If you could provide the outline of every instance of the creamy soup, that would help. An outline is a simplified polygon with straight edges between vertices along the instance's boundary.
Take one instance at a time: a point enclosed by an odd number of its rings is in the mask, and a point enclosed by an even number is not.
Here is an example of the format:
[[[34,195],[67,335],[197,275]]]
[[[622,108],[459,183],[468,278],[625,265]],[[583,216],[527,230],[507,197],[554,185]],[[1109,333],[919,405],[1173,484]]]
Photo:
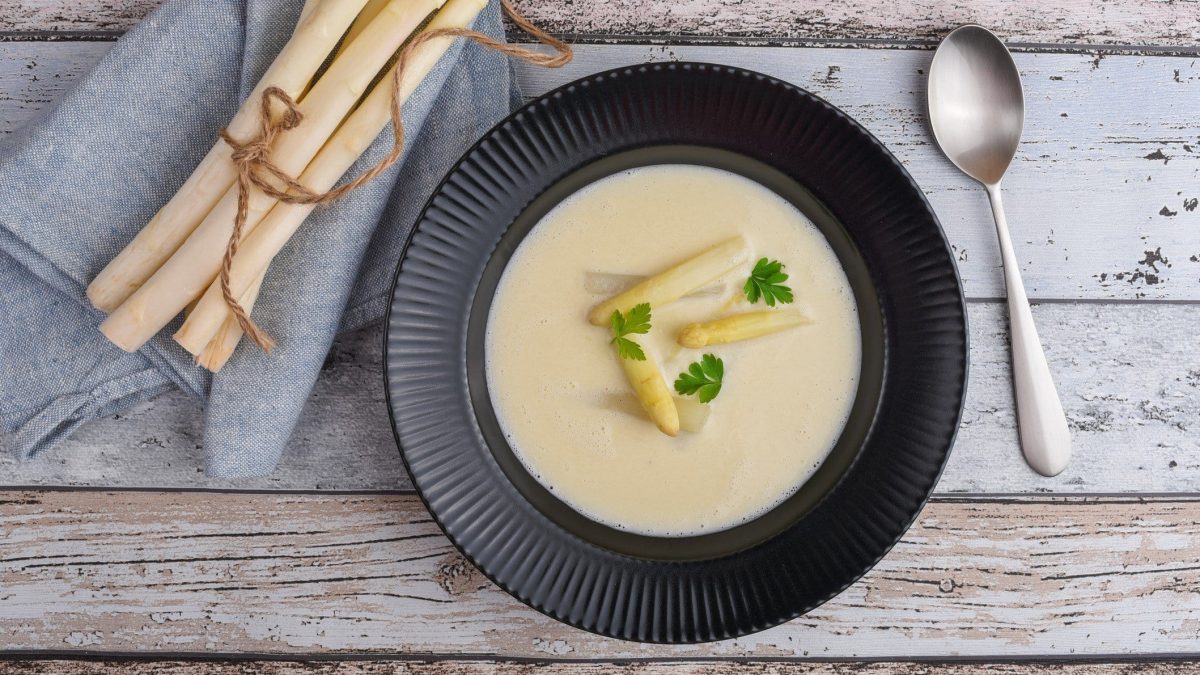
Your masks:
[[[488,388],[501,428],[521,463],[551,492],[585,516],[615,528],[654,536],[688,536],[724,529],[752,519],[782,502],[810,477],[835,445],[850,412],[860,371],[860,328],[853,295],[844,271],[821,232],[793,205],[758,183],[729,172],[691,165],[661,165],[628,170],[595,182],[561,202],[530,231],[505,269],[490,311],[485,348]],[[652,422],[636,397],[614,347],[609,325],[595,326],[586,319],[596,305],[642,276],[654,275],[740,234],[751,253],[748,260],[687,296],[663,306],[653,306],[650,332],[629,336],[643,349],[648,362],[659,365],[668,385],[708,352],[723,360],[724,373],[719,394],[707,406],[708,418],[700,430],[668,436]],[[765,310],[801,312],[809,323],[747,340],[689,350],[678,343],[679,332],[687,325],[739,313]],[[795,302],[773,308],[749,303],[742,286],[761,257],[782,262]]]

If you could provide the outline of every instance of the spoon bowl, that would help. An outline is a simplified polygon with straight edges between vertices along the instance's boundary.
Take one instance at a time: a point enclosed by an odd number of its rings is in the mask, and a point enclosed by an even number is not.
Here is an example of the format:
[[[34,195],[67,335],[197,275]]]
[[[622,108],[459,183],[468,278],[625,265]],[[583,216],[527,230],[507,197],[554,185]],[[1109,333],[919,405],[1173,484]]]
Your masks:
[[[991,32],[979,26],[967,25],[953,30],[939,46],[930,69],[928,88],[930,121],[936,141],[946,155],[960,170],[985,185],[999,183],[1015,154],[1022,134],[1024,115],[1024,99],[1019,73],[1004,44]]]

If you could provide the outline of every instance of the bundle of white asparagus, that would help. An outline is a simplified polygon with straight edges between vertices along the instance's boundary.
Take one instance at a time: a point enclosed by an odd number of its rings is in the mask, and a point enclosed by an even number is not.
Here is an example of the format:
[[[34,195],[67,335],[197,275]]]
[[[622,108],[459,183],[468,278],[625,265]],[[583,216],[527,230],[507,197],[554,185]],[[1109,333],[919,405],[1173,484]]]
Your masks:
[[[307,0],[293,35],[224,131],[237,144],[269,138],[269,164],[312,195],[324,197],[373,142],[449,47],[457,34],[518,55],[524,50],[500,46],[466,30],[488,0]],[[246,313],[252,309],[268,266],[321,199],[293,199],[287,182],[265,171],[268,192],[241,179],[234,146],[219,140],[177,193],[89,285],[88,297],[97,308],[110,313],[99,328],[117,347],[134,352],[186,308],[186,320],[174,337],[202,366],[217,372],[228,360],[244,331],[226,299],[221,280]],[[295,104],[300,121],[294,129],[270,137],[259,125],[282,114],[271,106],[264,118],[265,92],[286,94]],[[561,63],[542,61],[545,65],[560,65],[570,59],[569,47],[541,33],[534,35],[558,49]],[[504,5],[521,27],[532,29],[505,1]],[[240,225],[240,238],[234,237],[235,223]],[[527,58],[545,57],[529,51]],[[397,132],[397,155],[402,136]]]

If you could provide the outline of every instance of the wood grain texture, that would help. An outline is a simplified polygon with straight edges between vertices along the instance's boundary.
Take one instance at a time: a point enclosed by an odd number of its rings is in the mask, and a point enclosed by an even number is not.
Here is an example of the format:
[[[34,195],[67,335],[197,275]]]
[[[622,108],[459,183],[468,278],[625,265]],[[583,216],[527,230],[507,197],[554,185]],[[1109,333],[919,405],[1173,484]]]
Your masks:
[[[48,38],[58,35],[83,34],[105,34],[114,38],[132,27],[159,5],[161,0],[39,0],[0,0],[0,32],[7,33],[9,37],[23,37],[21,33],[33,33],[31,37]]]
[[[223,662],[106,660],[102,661],[40,660],[34,661],[0,663],[0,675],[121,675],[131,672],[153,675],[345,675],[483,675],[493,673],[504,675],[707,675],[743,674],[748,675],[972,675],[983,671],[1000,675],[1169,675],[1194,673],[1200,666],[1200,661],[1133,663],[1007,663],[987,662],[957,663],[897,662],[855,663],[795,663],[752,661],[683,661],[591,662],[585,663],[557,661],[518,662],[489,660],[473,661],[247,661]]]
[[[788,624],[741,639],[701,645],[660,646],[612,641],[564,626],[528,608],[496,588],[452,550],[417,499],[411,496],[9,491],[0,496],[0,649],[131,651],[150,653],[254,652],[279,654],[339,651],[553,658],[887,657],[1061,655],[1195,652],[1200,624],[1200,500],[1047,499],[1023,501],[934,501],[902,541],[874,570],[830,603]]]
[[[108,50],[110,43],[77,43],[74,48],[64,49],[62,45],[42,43],[17,44],[0,42],[0,144],[8,136],[27,123],[37,118],[40,112],[57,102],[78,77],[87,72]]]
[[[622,36],[628,39],[666,38],[672,41],[786,41],[802,43],[848,42],[865,45],[933,43],[952,27],[965,23],[979,23],[990,27],[1007,40],[1030,45],[1054,44],[1057,49],[1095,45],[1120,45],[1173,47],[1193,51],[1200,40],[1200,4],[1194,0],[1072,0],[1050,4],[1035,0],[977,0],[973,2],[858,0],[835,3],[813,0],[607,0],[603,2],[580,2],[576,0],[523,0],[516,4],[524,14],[550,31],[597,41]],[[155,0],[0,0],[0,32],[11,37],[114,36],[129,28],[160,3]]]
[[[785,39],[806,43],[837,41],[892,44],[910,42],[933,44],[952,28],[969,22],[988,26],[1007,41],[1030,44],[1053,44],[1055,49],[1085,44],[1169,45],[1193,49],[1200,38],[1200,5],[1192,0],[1165,3],[1142,0],[1073,0],[1049,4],[1031,0],[975,0],[971,2],[946,2],[942,0],[856,0],[830,3],[817,0],[674,0],[667,2],[624,0],[590,3],[563,1],[526,0],[519,5],[531,18],[555,32],[586,35],[617,35],[726,40],[741,38]]]
[[[1075,455],[1066,472],[1052,479],[1039,477],[1025,466],[1018,449],[1010,381],[1006,315],[999,303],[970,303],[971,375],[962,424],[954,452],[938,487],[940,493],[1033,492],[1093,493],[1126,492],[1200,492],[1200,349],[1196,349],[1200,307],[1181,305],[1041,304],[1033,309],[1074,435]],[[122,415],[86,426],[74,437],[35,462],[18,464],[8,452],[0,452],[0,485],[157,486],[268,489],[408,489],[410,485],[395,448],[383,399],[381,336],[378,327],[343,336],[335,344],[277,472],[262,479],[216,480],[202,476],[200,404],[180,394],[168,394]]]
[[[1170,57],[1095,57],[1057,54],[1021,54],[1016,56],[1025,81],[1028,106],[1024,142],[1005,185],[1008,214],[1028,293],[1034,299],[1200,300],[1200,152],[1200,117],[1193,113],[1200,96],[1200,59]],[[806,87],[847,111],[883,141],[909,169],[934,206],[953,245],[967,293],[974,298],[1002,297],[1004,292],[991,216],[983,191],[954,168],[931,143],[924,116],[925,78],[931,54],[913,51],[765,48],[605,46],[580,46],[575,62],[560,71],[519,66],[524,90],[531,96],[592,72],[649,60],[686,59],[750,67]],[[108,49],[107,43],[0,43],[0,83],[14,93],[0,95],[0,119],[26,120],[42,104],[59,96],[64,85]]]

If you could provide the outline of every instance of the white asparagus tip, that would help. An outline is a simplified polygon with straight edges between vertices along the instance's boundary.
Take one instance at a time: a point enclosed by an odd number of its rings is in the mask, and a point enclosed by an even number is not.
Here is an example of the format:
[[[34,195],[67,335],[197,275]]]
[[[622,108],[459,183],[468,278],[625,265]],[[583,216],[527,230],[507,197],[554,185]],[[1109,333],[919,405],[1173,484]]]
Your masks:
[[[698,349],[709,345],[728,343],[750,339],[810,323],[810,319],[797,309],[785,309],[749,312],[727,316],[711,322],[688,324],[680,332],[676,341],[685,348]]]

